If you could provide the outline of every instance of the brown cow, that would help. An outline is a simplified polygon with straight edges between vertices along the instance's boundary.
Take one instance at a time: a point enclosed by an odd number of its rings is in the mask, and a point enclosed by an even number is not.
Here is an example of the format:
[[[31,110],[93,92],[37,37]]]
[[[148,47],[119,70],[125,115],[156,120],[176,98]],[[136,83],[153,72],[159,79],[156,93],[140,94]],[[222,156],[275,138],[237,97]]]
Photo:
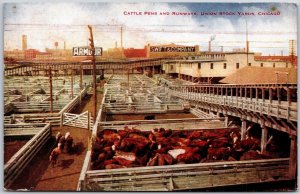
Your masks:
[[[58,146],[58,144],[60,140],[60,139],[62,136],[60,132],[59,131],[56,135],[55,139],[56,143],[55,141],[55,146]]]
[[[135,154],[130,152],[116,151],[115,156],[113,156],[113,160],[114,158],[120,165],[124,166],[134,163],[136,159],[136,155]]]
[[[208,143],[207,141],[199,140],[195,140],[197,139],[193,140],[190,142],[190,146],[191,146],[206,147]]]
[[[201,131],[194,131],[188,135],[188,139],[194,140],[192,139],[198,139],[202,137],[203,135]]]
[[[221,137],[214,139],[210,141],[209,142],[209,147],[218,148],[225,147],[229,146],[229,139],[225,137]]]
[[[246,152],[240,157],[241,162],[242,161],[247,160],[256,160],[264,158],[256,151],[251,150]]]
[[[227,160],[231,153],[231,148],[229,147],[226,148],[222,147],[220,148],[209,148],[207,152],[208,152],[207,155],[207,159],[210,160]]]
[[[73,149],[73,138],[71,137],[69,132],[67,132],[65,136],[66,145],[67,153],[71,153]]]
[[[113,169],[124,168],[124,166],[116,164],[107,164],[106,166],[105,164],[105,169]]]
[[[61,151],[60,144],[58,144],[58,147],[54,148],[51,153],[49,157],[49,160],[54,168],[55,164],[56,165],[59,154],[60,156]]]

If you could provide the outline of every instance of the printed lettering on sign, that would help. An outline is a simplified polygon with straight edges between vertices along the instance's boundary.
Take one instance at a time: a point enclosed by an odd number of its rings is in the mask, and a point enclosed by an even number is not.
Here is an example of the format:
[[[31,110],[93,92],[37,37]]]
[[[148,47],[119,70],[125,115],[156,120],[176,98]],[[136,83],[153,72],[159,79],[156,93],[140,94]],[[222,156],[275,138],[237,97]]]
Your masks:
[[[73,47],[73,56],[92,56],[92,50],[88,47]],[[102,47],[96,47],[95,50],[95,56],[102,56]]]

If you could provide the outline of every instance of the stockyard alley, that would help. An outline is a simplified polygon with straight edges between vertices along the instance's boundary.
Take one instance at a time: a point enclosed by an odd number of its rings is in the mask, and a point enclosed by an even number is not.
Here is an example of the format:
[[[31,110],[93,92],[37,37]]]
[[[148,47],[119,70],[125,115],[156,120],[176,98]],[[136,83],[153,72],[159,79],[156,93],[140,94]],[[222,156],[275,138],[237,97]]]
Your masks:
[[[89,148],[89,140],[92,133],[87,129],[68,126],[54,126],[52,129],[52,138],[45,144],[12,185],[9,189],[12,190],[23,190],[46,191],[72,191],[76,190],[80,173],[86,153]],[[66,152],[66,148],[58,157],[58,162],[53,168],[48,159],[54,147],[55,141],[55,136],[59,131],[63,136],[69,131],[73,139],[74,151],[70,154]],[[86,111],[92,112],[93,110],[94,99],[92,94],[87,94],[81,105],[71,112],[74,113],[79,114]],[[99,84],[97,91],[97,107],[100,107],[102,96],[102,88],[103,84]]]

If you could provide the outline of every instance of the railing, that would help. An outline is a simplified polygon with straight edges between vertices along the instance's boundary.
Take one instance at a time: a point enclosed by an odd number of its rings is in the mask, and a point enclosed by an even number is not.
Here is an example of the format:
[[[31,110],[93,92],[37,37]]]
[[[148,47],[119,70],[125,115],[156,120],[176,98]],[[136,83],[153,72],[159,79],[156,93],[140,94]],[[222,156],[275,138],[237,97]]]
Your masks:
[[[103,109],[103,110],[105,113],[118,114],[137,113],[162,113],[167,111],[167,105],[162,105],[158,103],[151,103],[153,104],[143,105],[115,105],[111,104],[111,106],[104,104]]]
[[[15,181],[15,180],[33,158],[43,146],[46,142],[51,136],[51,129],[50,124],[24,124],[20,125],[4,125],[4,136],[7,130],[8,134],[8,136],[13,132],[11,131],[20,130],[35,130],[36,127],[40,127],[40,130],[15,154],[12,157],[4,166],[4,187],[6,188]],[[29,135],[25,133],[24,135]]]
[[[225,119],[224,117],[222,118],[196,118],[174,119],[165,119],[147,120],[143,120],[121,121],[98,122],[99,129],[114,129],[118,130],[123,129],[125,125],[126,126],[133,128],[139,129],[145,131],[150,131],[155,128],[175,129],[184,130],[205,129],[222,129],[228,126],[225,126]]]
[[[137,60],[133,61],[113,61],[115,62],[107,61],[97,61],[96,64],[96,69],[130,69],[149,66],[160,65],[164,62],[162,61],[168,59],[166,58],[158,58],[154,59]],[[17,62],[22,65],[20,65],[13,68],[8,68],[9,63],[5,63],[5,76],[17,75],[21,75],[25,74],[25,72],[37,70],[47,70],[49,65],[49,62]],[[53,66],[52,65],[52,70],[59,70],[68,69],[68,67],[74,69],[92,69],[93,65],[90,63],[73,62],[69,61],[71,62],[52,62]]]
[[[96,118],[95,121],[94,125],[92,129],[92,141],[94,141],[97,135],[98,127],[99,124],[102,120],[103,104],[104,104],[105,98],[102,98],[102,100],[101,105]],[[103,96],[106,96],[107,90],[105,89]]]
[[[280,118],[289,119],[287,120],[297,121],[297,103],[293,103],[293,105],[288,106],[287,102],[279,102],[273,99],[271,103],[267,100],[263,101],[262,99],[250,98],[241,97],[233,96],[226,96],[211,94],[197,93],[185,91],[185,92],[173,89],[169,89],[170,94],[177,97],[187,100],[203,102],[220,105],[238,108],[256,112],[269,115]]]
[[[84,98],[84,97],[87,93],[87,88],[89,87],[85,87],[79,94],[80,95],[78,95],[69,102],[59,113],[59,114],[63,114],[64,113],[69,112],[76,106],[80,103],[82,98]]]
[[[9,116],[6,117],[6,120],[11,120],[7,122],[16,123],[49,123],[53,126],[62,125],[63,119],[63,114],[67,112],[69,112],[73,109],[80,103],[80,98],[83,99],[87,92],[87,88],[84,88],[80,93],[79,95],[74,98],[71,102],[64,106],[65,103],[54,106],[54,110],[60,110],[60,112],[56,113],[45,113],[17,114],[13,114]],[[28,108],[27,112],[30,112],[39,111],[42,109],[46,111],[50,109],[49,106],[50,106],[49,102],[38,103],[38,104],[27,102],[21,102],[19,103],[9,103],[5,105],[5,113],[9,111],[12,111],[19,112],[15,110],[19,110],[21,112],[27,108]],[[62,90],[58,91],[62,93]],[[14,107],[18,109],[14,110]]]
[[[216,118],[216,116],[211,114],[205,113],[205,112],[200,110],[196,108],[192,108],[191,107],[190,112],[200,118]]]
[[[59,113],[41,113],[37,114],[14,114],[5,117],[6,120],[10,120],[10,124],[17,123],[49,123],[53,126],[54,126],[60,125],[61,119],[61,117]]]
[[[81,182],[80,190],[83,191],[169,191],[197,189],[224,186],[244,184],[268,182],[280,181],[285,180],[289,180],[288,172],[289,158],[284,158],[282,159],[254,160],[246,161],[224,162],[189,164],[179,165],[157,166],[119,169],[86,171],[85,180]]]

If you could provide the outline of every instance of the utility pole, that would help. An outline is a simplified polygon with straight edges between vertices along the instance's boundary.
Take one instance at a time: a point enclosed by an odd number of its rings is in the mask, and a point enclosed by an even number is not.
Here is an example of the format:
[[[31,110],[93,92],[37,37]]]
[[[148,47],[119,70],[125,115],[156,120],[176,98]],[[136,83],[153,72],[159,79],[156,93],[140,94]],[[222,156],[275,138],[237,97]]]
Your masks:
[[[82,87],[82,82],[83,72],[82,63],[80,63],[80,106],[82,103],[82,97],[81,93]]]
[[[96,84],[96,73],[95,56],[95,50],[93,38],[92,26],[88,25],[88,26],[90,33],[90,45],[92,53],[92,57],[93,71],[93,87],[94,103],[94,111],[93,116],[94,116],[93,118],[95,124],[96,118],[97,105],[97,101]]]
[[[120,39],[121,37],[121,58],[124,58],[123,49],[123,28],[121,25],[120,37],[121,35]]]
[[[289,50],[290,54],[290,58],[292,65],[294,64],[295,60],[294,61],[295,53],[295,40],[289,40],[289,48],[290,52]]]
[[[50,113],[54,112],[53,111],[53,99],[52,94],[53,96],[52,91],[52,69],[50,64],[49,69],[49,77],[50,91]]]
[[[120,36],[121,40],[121,49],[123,49],[123,28],[121,27],[120,35],[121,37]]]
[[[71,69],[71,99],[73,99],[74,94],[73,87],[74,89],[73,84],[73,69]]]
[[[249,46],[248,35],[247,20],[246,21],[246,66],[250,65],[249,64],[248,54],[249,52]]]
[[[80,63],[80,90],[82,90],[83,86],[82,84],[83,80],[83,69],[82,65],[84,64]]]

